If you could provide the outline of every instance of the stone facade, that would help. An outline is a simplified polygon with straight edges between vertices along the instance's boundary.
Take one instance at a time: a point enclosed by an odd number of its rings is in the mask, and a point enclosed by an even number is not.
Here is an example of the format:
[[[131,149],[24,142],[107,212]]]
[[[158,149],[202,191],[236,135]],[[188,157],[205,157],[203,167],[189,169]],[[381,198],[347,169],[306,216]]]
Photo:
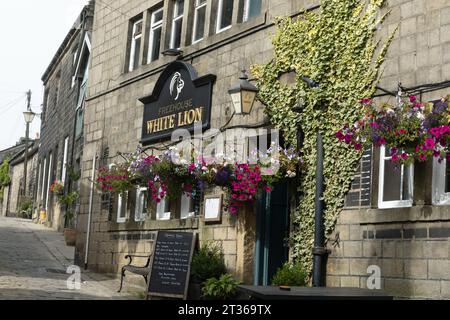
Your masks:
[[[69,180],[69,168],[80,171],[83,141],[83,132],[76,129],[77,126],[82,126],[82,116],[83,106],[79,96],[83,94],[82,84],[84,72],[89,62],[90,38],[90,31],[92,27],[93,3],[85,7],[71,29],[42,77],[45,89],[41,127],[41,145],[39,151],[39,190],[36,200],[39,209],[46,211],[46,220],[56,231],[66,227],[67,222],[64,218],[64,214],[52,193],[48,191],[54,180],[65,181],[65,192],[78,189],[78,185]]]
[[[341,216],[333,240],[339,233],[340,245],[328,246],[332,253],[328,265],[328,285],[337,286],[366,287],[369,274],[367,268],[373,264],[381,268],[381,288],[392,294],[399,297],[428,298],[450,298],[449,288],[450,284],[449,272],[450,254],[450,207],[446,205],[433,205],[433,193],[436,187],[433,181],[433,171],[436,163],[416,164],[414,168],[414,186],[412,206],[401,208],[378,209],[379,189],[379,150],[372,150],[371,199],[369,207],[353,210],[345,210]],[[379,34],[384,38],[398,26],[399,29],[389,51],[380,85],[384,88],[395,92],[399,82],[424,101],[431,101],[439,99],[449,93],[450,57],[447,52],[450,45],[448,33],[450,29],[450,5],[449,1],[401,0],[391,0],[387,9],[392,11]],[[414,88],[429,84],[440,84],[444,84],[428,88]],[[380,99],[388,100],[389,96]]]
[[[90,79],[84,124],[84,149],[82,163],[81,196],[76,253],[78,264],[83,265],[88,244],[87,264],[90,268],[104,272],[116,273],[125,262],[124,258],[127,253],[146,254],[151,253],[155,230],[188,230],[197,232],[201,241],[211,240],[222,244],[228,269],[246,283],[258,283],[254,272],[257,261],[257,208],[249,208],[236,219],[225,214],[222,223],[208,225],[201,216],[186,220],[175,218],[169,221],[156,221],[152,216],[144,222],[134,222],[132,210],[128,209],[126,223],[116,223],[116,199],[105,199],[97,190],[93,191],[89,244],[86,243],[90,208],[91,179],[94,161],[99,168],[121,160],[119,153],[133,152],[139,144],[142,128],[143,105],[138,99],[151,93],[160,73],[175,58],[161,55],[155,62],[145,64],[151,12],[162,6],[164,12],[161,51],[168,50],[172,12],[171,1],[132,0],[121,4],[112,1],[113,10],[97,1],[95,11]],[[449,262],[450,258],[450,211],[447,206],[433,205],[433,163],[414,166],[414,193],[411,206],[399,208],[378,209],[379,167],[379,149],[370,153],[369,184],[368,200],[357,202],[368,206],[347,208],[340,217],[328,261],[327,282],[329,286],[367,287],[368,266],[379,265],[381,272],[381,288],[399,297],[428,298],[450,298]],[[261,15],[242,23],[238,11],[240,1],[235,1],[232,27],[216,34],[214,1],[208,0],[204,40],[191,45],[192,23],[192,1],[185,1],[181,48],[183,52],[183,60],[192,64],[200,76],[211,73],[218,76],[213,90],[211,127],[219,128],[229,121],[233,109],[228,90],[238,79],[240,67],[269,61],[273,57],[272,46],[269,35],[274,33],[273,18],[282,15],[296,16],[302,7],[313,8],[319,1],[263,1]],[[383,39],[399,26],[386,61],[380,87],[395,92],[399,81],[423,100],[435,100],[448,93],[448,83],[430,90],[412,87],[449,81],[448,37],[450,4],[444,0],[390,0],[385,10],[393,10],[378,34]],[[143,18],[143,42],[139,56],[139,66],[132,71],[128,71],[131,28],[135,20]],[[229,126],[264,123],[263,105],[257,104],[249,117],[233,117]]]
[[[97,166],[105,166],[122,159],[118,154],[135,151],[141,137],[142,127],[143,105],[138,99],[150,94],[162,70],[173,61],[174,57],[160,55],[159,59],[149,64],[144,63],[147,41],[142,45],[139,67],[128,73],[128,51],[130,44],[127,38],[133,21],[140,17],[144,18],[144,26],[148,26],[151,12],[162,6],[164,14],[162,33],[161,52],[168,49],[171,23],[172,1],[135,1],[121,4],[113,3],[114,10],[110,10],[100,3],[96,3],[93,36],[93,43],[89,90],[85,118],[85,144],[83,160],[81,207],[78,223],[77,249],[76,256],[80,264],[84,264],[89,207],[90,181],[94,156],[98,156]],[[246,283],[253,283],[253,277],[256,225],[254,208],[250,208],[238,218],[231,217],[225,212],[221,223],[206,223],[201,215],[191,219],[181,220],[176,212],[174,219],[167,221],[156,221],[153,216],[142,223],[133,222],[133,212],[128,211],[126,223],[117,223],[115,209],[117,200],[113,200],[112,211],[102,205],[100,193],[96,189],[94,193],[88,260],[88,267],[105,272],[118,272],[125,261],[124,256],[129,253],[146,254],[151,252],[152,232],[159,230],[190,230],[198,233],[200,242],[211,240],[222,245],[228,269]],[[242,67],[249,69],[250,65],[269,61],[273,53],[269,35],[274,32],[273,20],[275,16],[297,14],[302,7],[312,7],[316,1],[262,1],[262,13],[244,23],[239,15],[239,1],[235,1],[232,27],[216,34],[214,21],[217,8],[213,6],[214,1],[207,0],[205,35],[202,41],[191,45],[193,1],[185,1],[181,49],[183,50],[183,60],[191,64],[200,75],[213,74],[218,76],[213,89],[211,127],[219,128],[229,121],[233,110],[228,90],[238,79]],[[234,117],[228,126],[265,123],[262,104],[257,104],[249,117]],[[144,28],[142,39],[149,39],[148,28]]]
[[[16,217],[20,215],[20,206],[28,199],[32,199],[36,191],[37,183],[36,185],[37,158],[39,140],[30,143],[27,164],[27,178],[26,195],[24,188],[24,151],[18,153],[10,160],[10,173],[11,183],[4,191],[3,206],[2,210],[4,216]]]

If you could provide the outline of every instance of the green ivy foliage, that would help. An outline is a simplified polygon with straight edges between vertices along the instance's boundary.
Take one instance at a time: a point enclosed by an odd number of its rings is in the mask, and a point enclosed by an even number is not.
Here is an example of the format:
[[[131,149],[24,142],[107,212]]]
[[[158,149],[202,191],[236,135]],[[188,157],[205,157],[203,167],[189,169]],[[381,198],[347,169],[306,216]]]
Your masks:
[[[343,209],[345,196],[348,192],[362,154],[339,142],[334,134],[347,123],[353,123],[362,116],[363,110],[359,103],[360,99],[374,95],[380,75],[380,69],[396,29],[384,44],[376,40],[377,28],[382,24],[387,14],[383,16],[378,15],[385,2],[384,0],[322,0],[320,10],[316,12],[306,12],[297,19],[281,18],[276,19],[277,30],[273,40],[275,58],[267,64],[252,66],[252,72],[260,88],[259,99],[266,107],[266,113],[275,127],[282,130],[285,140],[295,147],[298,127],[302,127],[305,134],[304,149],[302,150],[305,168],[298,184],[303,196],[293,216],[294,231],[292,237],[294,259],[300,263],[305,270],[312,270],[312,253],[314,228],[316,145],[317,131],[322,131],[325,152],[324,171],[326,190],[324,196],[326,205],[325,218],[327,237],[334,230],[338,216]],[[296,83],[292,87],[280,82],[280,75],[290,72],[296,72]],[[307,76],[320,84],[319,88],[309,88],[300,77]],[[298,101],[303,101],[305,109],[301,115],[291,110]]]
[[[9,185],[10,181],[9,170],[9,160],[7,159],[3,161],[3,162],[0,166],[0,201],[3,200],[3,195],[4,187],[8,185]]]

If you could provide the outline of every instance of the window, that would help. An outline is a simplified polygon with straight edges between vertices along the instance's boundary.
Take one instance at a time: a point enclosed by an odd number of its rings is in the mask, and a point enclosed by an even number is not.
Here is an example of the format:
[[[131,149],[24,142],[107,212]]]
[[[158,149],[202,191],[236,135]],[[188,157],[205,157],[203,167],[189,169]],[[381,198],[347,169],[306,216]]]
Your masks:
[[[195,216],[194,200],[189,196],[188,196],[183,193],[181,197],[181,207],[180,218],[183,219],[187,219]]]
[[[52,183],[52,153],[50,153],[49,156],[48,173],[46,190],[45,201],[45,210],[48,211],[49,199],[49,190]]]
[[[47,158],[45,156],[42,166],[41,170],[42,172],[42,177],[41,179],[42,183],[41,188],[41,192],[40,199],[42,203],[44,200],[45,190],[46,172],[47,167],[46,169]]]
[[[243,20],[244,22],[249,20],[254,17],[260,15],[261,11],[262,0],[244,0],[243,16]]]
[[[173,13],[172,28],[170,42],[170,48],[172,49],[176,49],[180,48],[181,44],[181,38],[183,18],[184,8],[184,0],[174,0],[173,3]]]
[[[151,20],[150,31],[148,60],[147,63],[150,63],[158,59],[160,54],[160,47],[162,31],[163,13],[163,7],[151,13]]]
[[[64,183],[66,178],[67,167],[68,153],[69,141],[69,137],[66,137],[64,141],[64,147],[63,160],[61,172],[61,179],[60,179],[64,185]]]
[[[192,35],[193,42],[192,40],[193,43],[198,42],[202,40],[204,36],[205,27],[206,13],[206,9],[207,1],[205,0],[195,0],[194,18],[193,37]]]
[[[126,192],[118,194],[117,214],[117,223],[125,223],[126,221],[127,200],[127,198],[128,192]]]
[[[439,205],[450,204],[450,165],[445,159],[439,163],[439,159],[435,158],[433,163],[432,190],[432,201],[434,205]]]
[[[142,32],[143,20],[141,19],[135,22],[134,22],[132,30],[131,41],[129,60],[129,70],[130,72],[136,69],[139,65],[139,61],[140,53],[142,38]]]
[[[389,150],[382,146],[380,149],[380,159],[379,182],[379,199],[378,204],[379,208],[407,207],[412,205],[413,197],[412,199],[413,191],[413,165],[408,166],[402,165],[398,165],[392,162]]]
[[[354,208],[369,207],[371,203],[372,160],[372,148],[364,151],[363,155],[353,181],[352,180],[351,188],[349,192],[346,197],[345,204],[345,208]]]
[[[233,10],[233,0],[219,0],[218,6],[216,32],[218,33],[223,31],[231,27],[232,22]]]
[[[165,198],[164,198],[157,204],[156,213],[156,220],[170,220],[171,216],[170,207],[170,203],[169,199]]]
[[[147,200],[147,188],[138,188],[136,192],[136,198],[135,217],[135,221],[138,222],[145,221],[147,216],[147,209],[148,205]]]
[[[46,89],[45,91],[43,104],[42,111],[41,120],[44,125],[45,123],[46,113],[48,108],[49,98],[49,89]]]

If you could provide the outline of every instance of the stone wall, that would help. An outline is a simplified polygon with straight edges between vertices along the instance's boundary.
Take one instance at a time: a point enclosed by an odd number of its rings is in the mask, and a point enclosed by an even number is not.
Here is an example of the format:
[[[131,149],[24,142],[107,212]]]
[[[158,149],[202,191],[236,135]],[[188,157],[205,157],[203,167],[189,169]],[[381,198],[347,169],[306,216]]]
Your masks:
[[[36,179],[41,182],[40,193],[37,197],[38,208],[48,209],[47,218],[50,225],[57,230],[64,228],[64,217],[56,198],[49,192],[48,205],[46,207],[46,192],[49,187],[48,179],[50,170],[50,184],[57,180],[62,180],[65,138],[69,138],[67,158],[67,166],[75,167],[81,156],[83,140],[83,135],[76,136],[75,131],[76,112],[79,94],[80,82],[79,75],[75,75],[78,60],[81,54],[80,50],[86,34],[92,27],[92,18],[89,14],[89,7],[86,6],[72,28],[48,67],[42,79],[44,83],[44,105],[41,126],[41,143],[39,151],[39,175]],[[46,159],[45,177],[42,178],[44,159]],[[49,157],[52,153],[52,167],[49,169]],[[44,197],[42,197],[42,186],[44,186]]]
[[[374,150],[373,157],[371,208],[356,210],[346,210],[340,217],[336,231],[332,236],[332,241],[339,234],[340,243],[328,244],[332,254],[329,259],[327,280],[329,286],[366,287],[368,276],[367,268],[372,265],[380,266],[381,270],[381,287],[388,292],[399,297],[428,298],[450,298],[450,210],[448,206],[433,206],[431,200],[433,163],[417,164],[414,169],[414,203],[412,208],[377,209],[379,150]],[[406,87],[437,83],[450,80],[450,56],[448,52],[450,45],[450,2],[443,0],[430,1],[422,0],[390,0],[387,10],[392,10],[379,34],[384,38],[398,26],[399,28],[389,52],[380,86],[395,93],[399,81]],[[439,99],[450,92],[450,88],[419,94],[423,101]],[[382,101],[394,102],[393,97],[382,97]]]
[[[143,105],[138,99],[151,93],[160,73],[175,58],[161,55],[159,59],[149,64],[144,64],[132,72],[125,72],[127,63],[127,38],[131,19],[143,14],[145,26],[148,22],[148,12],[162,1],[152,1],[135,0],[115,5],[115,10],[110,10],[97,1],[93,30],[93,43],[89,90],[85,116],[85,144],[83,160],[81,207],[78,223],[78,231],[76,255],[78,263],[83,264],[86,247],[86,232],[88,228],[89,198],[91,186],[89,179],[92,174],[93,158],[98,155],[97,168],[121,160],[117,152],[133,152],[139,144],[142,128]],[[101,194],[95,189],[93,204],[88,262],[90,268],[106,272],[117,272],[125,262],[124,257],[127,253],[150,253],[151,240],[147,234],[157,230],[190,230],[198,233],[200,242],[213,241],[222,245],[228,270],[247,283],[252,283],[255,236],[255,214],[252,207],[236,219],[224,213],[221,223],[205,223],[201,217],[185,220],[157,221],[149,219],[144,223],[136,224],[131,217],[125,224],[116,224],[114,215],[101,207]],[[238,79],[242,67],[249,69],[250,65],[269,61],[273,55],[270,37],[275,31],[273,20],[275,16],[297,14],[302,7],[310,8],[318,1],[263,1],[262,15],[243,23],[238,23],[236,14],[230,29],[217,34],[213,31],[211,7],[213,1],[207,0],[208,7],[205,30],[210,30],[203,40],[190,46],[188,40],[192,31],[191,16],[184,19],[182,40],[183,60],[192,64],[200,76],[211,73],[217,75],[217,80],[213,88],[211,128],[220,128],[229,120],[233,109],[228,90]],[[263,106],[258,103],[248,117],[235,116],[228,126],[264,123]],[[164,18],[162,37],[167,38],[169,19]],[[169,12],[169,1],[164,1],[164,16]],[[185,13],[190,11],[188,5],[193,1],[186,1]],[[147,39],[148,33],[144,32],[143,39]],[[161,51],[168,49],[162,45]]]

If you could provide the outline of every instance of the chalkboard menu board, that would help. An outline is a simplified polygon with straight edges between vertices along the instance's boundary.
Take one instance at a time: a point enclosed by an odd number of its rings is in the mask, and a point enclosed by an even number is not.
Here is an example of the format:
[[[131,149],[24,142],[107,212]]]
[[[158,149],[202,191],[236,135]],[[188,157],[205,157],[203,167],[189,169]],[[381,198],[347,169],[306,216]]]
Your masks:
[[[156,240],[152,260],[148,289],[148,296],[154,296],[180,298],[186,298],[189,281],[190,269],[195,241],[194,233],[184,232],[173,232],[159,231]]]

